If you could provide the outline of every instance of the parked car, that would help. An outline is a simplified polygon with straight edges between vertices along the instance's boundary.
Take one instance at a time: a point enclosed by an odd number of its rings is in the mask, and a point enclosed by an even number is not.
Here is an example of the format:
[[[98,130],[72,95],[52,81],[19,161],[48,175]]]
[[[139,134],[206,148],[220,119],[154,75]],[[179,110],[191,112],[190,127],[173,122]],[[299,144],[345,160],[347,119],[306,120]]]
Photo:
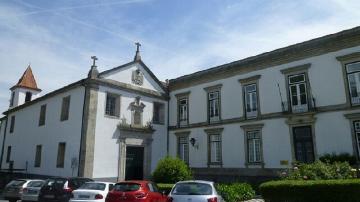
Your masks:
[[[122,182],[116,183],[112,191],[109,192],[106,198],[106,202],[139,202],[137,201],[146,202],[154,202],[152,201],[161,202],[166,202],[167,200],[167,196],[159,192],[159,191],[156,184],[152,182],[148,181],[126,181]]]
[[[57,178],[51,178],[46,180],[44,184],[40,190],[39,197],[39,201],[44,202],[67,202],[69,201],[72,194],[72,191],[77,189],[85,183],[88,182],[93,181],[92,179],[84,178],[79,178],[75,177],[69,178],[64,178],[61,177]]]
[[[23,189],[26,188],[29,183],[35,180],[27,179],[15,179],[17,180],[13,180],[5,186],[3,193],[3,195],[4,199],[9,201],[12,202],[16,202],[16,201],[21,199],[21,196],[23,192]]]
[[[23,202],[38,201],[38,198],[39,192],[41,188],[44,184],[45,181],[43,180],[31,180],[23,190],[22,196],[21,197],[21,201]]]
[[[197,202],[223,202],[223,201],[222,197],[218,194],[215,188],[214,183],[210,181],[194,180],[192,181],[181,181],[175,184],[172,189],[168,196],[168,201],[171,202],[182,202],[186,201]]]
[[[109,191],[113,189],[114,185],[114,183],[108,182],[87,182],[84,184],[76,190],[72,191],[72,196],[70,202],[105,202],[105,199]]]

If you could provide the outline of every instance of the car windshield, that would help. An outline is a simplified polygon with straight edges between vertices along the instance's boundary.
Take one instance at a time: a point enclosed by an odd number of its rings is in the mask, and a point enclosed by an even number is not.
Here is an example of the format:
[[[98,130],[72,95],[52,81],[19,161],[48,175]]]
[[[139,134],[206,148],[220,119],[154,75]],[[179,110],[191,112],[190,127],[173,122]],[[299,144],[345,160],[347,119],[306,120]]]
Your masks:
[[[63,179],[59,178],[60,179],[48,179],[45,183],[46,186],[63,186],[65,184],[66,180],[67,179]]]
[[[28,183],[27,187],[41,187],[44,183],[44,181],[32,181]]]
[[[202,183],[196,183],[190,182],[192,183],[182,183],[176,184],[172,192],[173,195],[212,195],[212,186],[208,184]]]
[[[113,190],[118,191],[126,192],[129,191],[136,191],[140,189],[141,185],[136,183],[120,183],[116,184]]]
[[[101,190],[101,191],[105,190],[106,186],[106,184],[102,183],[86,183],[82,185],[79,189],[95,190]]]
[[[9,186],[21,186],[27,181],[23,180],[15,180],[11,181],[8,185]]]

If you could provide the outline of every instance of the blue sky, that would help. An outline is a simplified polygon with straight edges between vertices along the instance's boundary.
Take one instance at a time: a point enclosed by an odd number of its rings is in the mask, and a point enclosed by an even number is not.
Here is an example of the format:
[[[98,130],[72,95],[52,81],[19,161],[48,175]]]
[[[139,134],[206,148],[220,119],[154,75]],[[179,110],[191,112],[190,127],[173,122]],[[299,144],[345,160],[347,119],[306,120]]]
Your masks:
[[[161,80],[174,78],[200,70],[254,55],[360,25],[360,3],[356,0],[305,0],[301,1],[285,0],[131,0],[1,0],[0,7],[0,111],[5,111],[8,107],[10,95],[9,88],[15,84],[30,62],[38,84],[44,94],[85,77],[91,65],[90,56],[95,55],[99,58],[97,67],[102,71],[132,61],[135,51],[134,42],[138,41],[142,44],[141,51],[142,59]]]

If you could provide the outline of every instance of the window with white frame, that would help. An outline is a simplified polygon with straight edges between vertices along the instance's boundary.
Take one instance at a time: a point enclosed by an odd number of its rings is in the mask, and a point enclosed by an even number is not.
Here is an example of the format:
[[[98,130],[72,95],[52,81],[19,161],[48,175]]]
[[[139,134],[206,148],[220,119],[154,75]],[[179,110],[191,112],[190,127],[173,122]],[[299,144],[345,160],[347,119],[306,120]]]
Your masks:
[[[248,163],[258,163],[262,161],[261,148],[261,140],[260,131],[256,130],[254,131],[247,131],[246,136],[247,141],[247,145]]]
[[[257,88],[256,84],[251,84],[244,86],[244,97],[245,103],[246,117],[249,118],[253,118],[257,117],[258,111],[257,107],[258,105],[257,92]]]
[[[222,159],[221,152],[221,135],[217,134],[210,134],[209,137],[209,147],[210,153],[210,163],[221,163]]]
[[[209,120],[210,122],[215,121],[219,121],[220,119],[220,92],[218,91],[208,92],[208,106]]]
[[[106,97],[106,101],[105,114],[109,116],[112,116],[119,117],[120,113],[120,101],[119,103],[120,96],[115,94],[107,93]]]
[[[360,121],[355,121],[354,124],[355,137],[356,139],[358,152],[360,152]],[[360,155],[360,153],[357,154]]]
[[[179,104],[179,107],[178,105],[179,113],[179,124],[182,125],[187,125],[188,119],[188,98],[182,98],[178,100]]]
[[[184,162],[188,163],[189,161],[189,141],[187,136],[181,136],[179,137],[178,138],[178,157],[184,161]]]
[[[346,69],[350,94],[352,104],[360,104],[360,62],[356,62],[354,63],[346,64]]]
[[[294,75],[290,75],[288,78],[288,82],[289,92],[291,103],[292,111],[295,112],[306,112],[308,109],[307,93],[306,84],[306,79],[305,74],[298,74]]]

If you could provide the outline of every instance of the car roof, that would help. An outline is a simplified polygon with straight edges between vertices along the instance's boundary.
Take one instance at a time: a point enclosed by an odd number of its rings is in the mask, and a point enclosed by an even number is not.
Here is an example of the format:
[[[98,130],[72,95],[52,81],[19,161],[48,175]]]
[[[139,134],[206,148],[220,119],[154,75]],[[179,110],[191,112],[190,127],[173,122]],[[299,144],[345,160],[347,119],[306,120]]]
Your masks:
[[[176,183],[176,184],[180,183],[178,184],[183,183],[191,183],[189,182],[194,183],[201,183],[210,184],[214,184],[214,182],[212,181],[198,180],[188,180],[184,181],[180,181]]]
[[[85,183],[98,183],[111,184],[116,184],[114,182],[110,182],[96,181],[90,181]]]
[[[116,183],[135,183],[140,184],[149,183],[152,181],[142,180],[129,180],[125,181],[121,181]]]

